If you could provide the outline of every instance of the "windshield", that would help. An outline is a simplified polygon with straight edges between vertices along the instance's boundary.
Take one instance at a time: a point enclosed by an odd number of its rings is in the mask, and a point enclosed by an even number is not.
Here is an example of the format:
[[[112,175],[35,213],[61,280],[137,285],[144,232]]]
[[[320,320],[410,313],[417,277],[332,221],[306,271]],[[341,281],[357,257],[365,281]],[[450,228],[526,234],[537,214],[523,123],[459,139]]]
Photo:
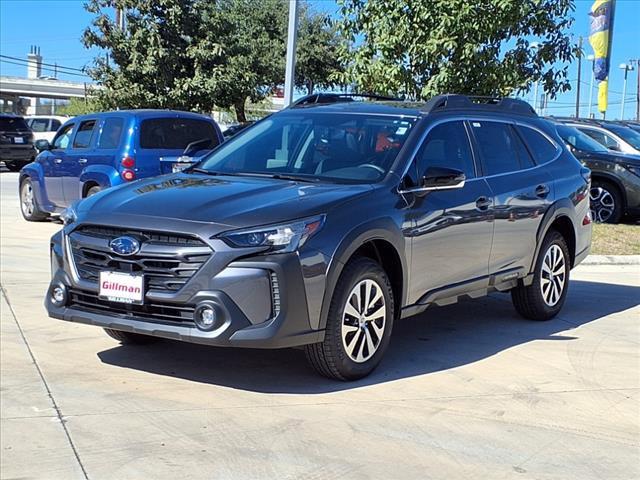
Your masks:
[[[0,119],[0,131],[7,132],[14,132],[21,131],[28,132],[29,128],[25,121],[22,117],[12,117],[8,116],[6,117],[2,116]]]
[[[607,125],[606,128],[620,137],[636,149],[640,149],[640,133],[630,128],[622,126],[612,125]]]
[[[579,130],[577,128],[563,125],[558,125],[557,128],[558,133],[564,141],[579,150],[590,152],[595,152],[608,153],[609,151],[606,147]]]
[[[345,183],[369,183],[381,180],[389,170],[415,122],[415,118],[395,116],[352,114],[317,113],[307,112],[288,112],[274,115],[259,122],[239,134],[210,154],[197,168],[211,173],[280,176],[320,181],[321,180]]]

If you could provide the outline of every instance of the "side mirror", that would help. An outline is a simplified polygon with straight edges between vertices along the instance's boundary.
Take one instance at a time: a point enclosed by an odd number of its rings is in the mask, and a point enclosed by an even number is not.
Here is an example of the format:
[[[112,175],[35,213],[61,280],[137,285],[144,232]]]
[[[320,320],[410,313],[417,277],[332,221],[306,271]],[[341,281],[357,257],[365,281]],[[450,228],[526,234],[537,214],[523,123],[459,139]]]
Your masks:
[[[34,144],[36,149],[41,152],[41,151],[48,150],[52,147],[51,146],[48,140],[44,139],[38,139],[40,140],[36,140]]]
[[[617,145],[612,145],[607,147],[609,148],[607,149],[614,151],[620,152],[621,150],[619,146]]]
[[[458,189],[464,187],[466,176],[462,171],[446,167],[429,167],[417,186],[407,188],[399,187],[399,193],[412,193],[419,196],[424,195],[431,191]]]
[[[426,172],[422,180],[420,188],[426,191],[453,189],[463,188],[466,179],[465,175],[462,171],[445,167],[429,167]]]

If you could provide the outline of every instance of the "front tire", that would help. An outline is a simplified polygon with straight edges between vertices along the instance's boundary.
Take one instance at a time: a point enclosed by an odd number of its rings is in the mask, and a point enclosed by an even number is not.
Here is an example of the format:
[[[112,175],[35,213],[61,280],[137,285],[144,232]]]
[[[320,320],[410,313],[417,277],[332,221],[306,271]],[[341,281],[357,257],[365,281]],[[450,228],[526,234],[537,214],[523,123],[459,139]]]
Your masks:
[[[368,258],[356,258],[346,265],[337,283],[329,309],[324,341],[306,346],[305,351],[307,359],[313,368],[320,374],[329,378],[341,380],[354,380],[365,377],[373,371],[381,360],[389,344],[394,318],[394,298],[390,282],[385,272],[378,263]]]
[[[153,343],[158,340],[156,337],[134,333],[111,329],[105,328],[104,329],[107,335],[123,344],[137,345]]]
[[[544,240],[536,263],[533,282],[530,286],[521,285],[511,290],[512,301],[519,314],[528,319],[542,321],[551,319],[559,313],[565,301],[568,289],[570,270],[570,260],[569,251],[565,239],[559,232],[552,230],[547,235]]]
[[[39,208],[33,189],[33,185],[31,179],[27,177],[25,177],[20,184],[19,192],[20,198],[20,204],[21,212],[25,220],[35,222],[45,220],[48,216],[48,214]]]

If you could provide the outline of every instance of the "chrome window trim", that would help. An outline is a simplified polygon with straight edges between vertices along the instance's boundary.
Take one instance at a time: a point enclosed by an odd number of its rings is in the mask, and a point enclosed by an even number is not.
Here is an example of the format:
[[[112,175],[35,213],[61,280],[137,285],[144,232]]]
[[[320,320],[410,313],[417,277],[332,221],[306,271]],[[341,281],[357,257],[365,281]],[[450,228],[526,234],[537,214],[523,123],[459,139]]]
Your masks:
[[[555,140],[551,138],[548,134],[535,126],[517,119],[509,119],[495,118],[490,116],[465,114],[439,119],[435,121],[423,132],[400,177],[401,181],[407,174],[409,169],[416,159],[416,157],[424,141],[433,128],[443,123],[455,121],[471,122],[475,120],[480,121],[489,121],[513,125],[517,125],[532,129],[545,137],[552,145],[556,147],[556,153],[554,157],[546,163],[538,164],[532,167],[491,175],[482,175],[466,181],[481,179],[486,179],[508,175],[518,172],[527,172],[549,164],[557,160],[562,155],[562,149]],[[481,160],[476,157],[475,147],[471,144],[476,172],[478,174],[478,166],[477,162]],[[401,192],[399,184],[397,189],[400,194]],[[410,190],[404,190],[405,192]]]

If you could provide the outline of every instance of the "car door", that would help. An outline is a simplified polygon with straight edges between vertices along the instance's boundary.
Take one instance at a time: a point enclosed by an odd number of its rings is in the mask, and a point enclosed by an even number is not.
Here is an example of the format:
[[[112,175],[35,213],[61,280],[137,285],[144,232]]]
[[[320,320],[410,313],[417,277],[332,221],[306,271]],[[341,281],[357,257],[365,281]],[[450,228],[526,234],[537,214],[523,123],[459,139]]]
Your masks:
[[[79,124],[71,145],[71,148],[67,150],[66,166],[63,179],[64,195],[66,203],[68,204],[82,197],[82,188],[80,182],[80,176],[86,166],[92,163],[92,159],[94,154],[94,139],[96,135],[98,120],[95,118],[88,118],[82,120]]]
[[[57,133],[52,142],[49,150],[44,151],[38,158],[38,161],[42,166],[44,174],[44,179],[47,197],[50,202],[57,206],[65,206],[63,183],[64,170],[66,167],[66,159],[67,151],[70,147],[70,141],[73,135],[75,127],[75,123],[68,123]]]
[[[492,194],[487,182],[478,176],[468,132],[468,128],[462,119],[438,123],[430,129],[420,147],[412,166],[417,178],[422,178],[429,167],[445,167],[460,170],[467,176],[463,188],[448,190],[432,191],[423,196],[413,196],[411,208],[413,226],[410,232],[412,253],[409,295],[411,303],[450,296],[451,288],[461,288],[471,290],[486,287],[493,231],[491,200]]]
[[[533,148],[544,148],[544,144],[527,147],[515,126],[509,122],[483,119],[475,119],[469,122],[481,161],[484,176],[494,195],[494,231],[492,249],[489,264],[489,274],[509,273],[523,269],[528,273],[536,246],[536,234],[545,213],[553,201],[552,178],[548,170],[534,162]],[[542,133],[524,126],[526,133],[535,134],[555,152],[557,148],[547,140]]]

